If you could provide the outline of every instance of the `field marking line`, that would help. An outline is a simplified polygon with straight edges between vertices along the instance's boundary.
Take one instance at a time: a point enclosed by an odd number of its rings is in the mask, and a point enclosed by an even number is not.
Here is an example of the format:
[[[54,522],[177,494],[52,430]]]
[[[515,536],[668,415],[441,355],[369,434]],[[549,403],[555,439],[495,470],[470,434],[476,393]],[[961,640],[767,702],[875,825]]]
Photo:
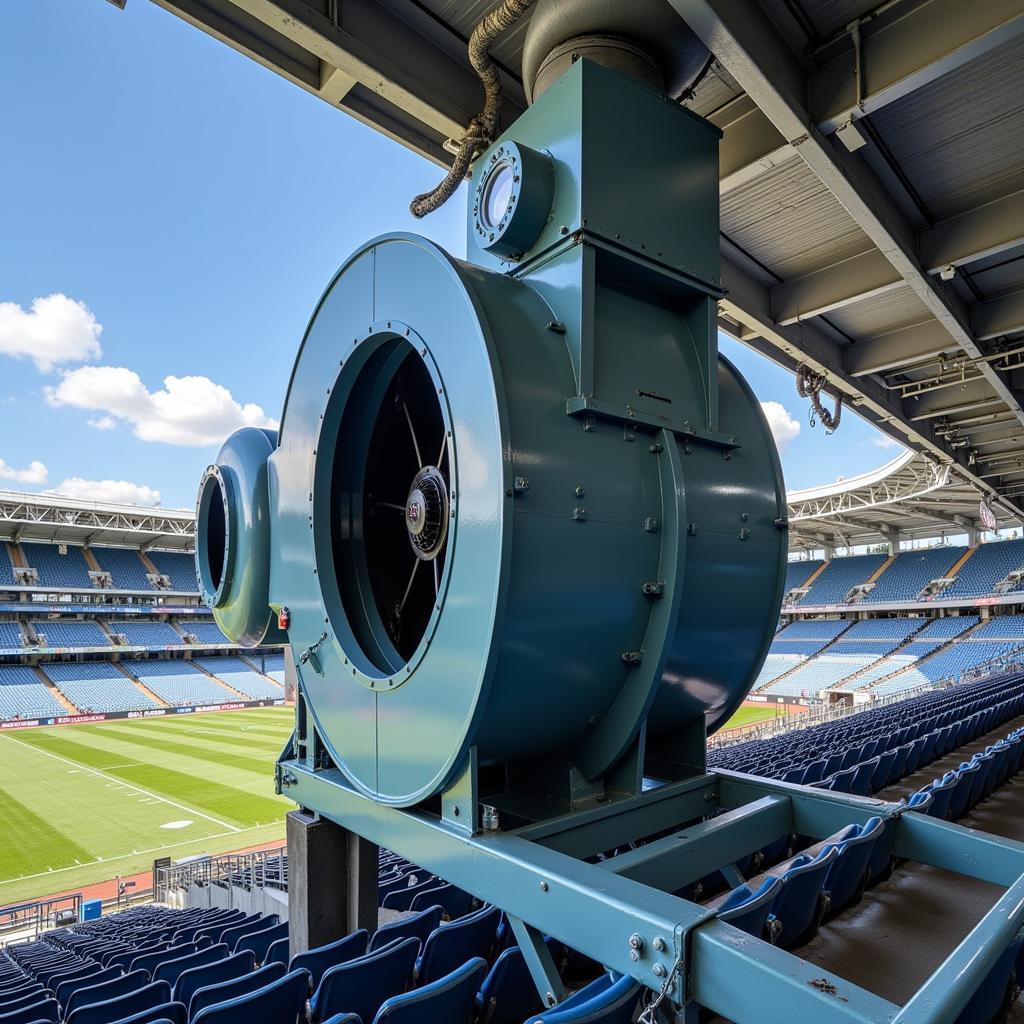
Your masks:
[[[94,866],[110,864],[136,856],[141,856],[226,837],[269,827],[268,823],[241,828],[236,832],[215,833],[195,839],[185,839],[180,842],[86,862],[77,862],[72,865],[29,875],[14,876],[0,880],[0,887],[17,882],[29,881],[42,877],[51,877],[60,873]],[[98,883],[83,883],[89,885]]]
[[[108,771],[119,768],[125,768],[141,766],[143,762],[132,762],[128,763],[107,765],[97,771]]]
[[[191,807],[174,801],[113,776],[106,775],[103,771],[86,766],[81,763],[21,741],[8,733],[2,736],[18,745],[67,764],[73,765],[88,773],[127,788],[188,813],[197,815],[232,832],[241,832],[243,829]]]

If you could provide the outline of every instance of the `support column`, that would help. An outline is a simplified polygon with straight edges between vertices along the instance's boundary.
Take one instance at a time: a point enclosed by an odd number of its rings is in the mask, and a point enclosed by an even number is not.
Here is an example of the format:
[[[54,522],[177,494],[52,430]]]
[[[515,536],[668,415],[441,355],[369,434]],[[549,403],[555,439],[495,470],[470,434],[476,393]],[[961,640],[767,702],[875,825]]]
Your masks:
[[[977,521],[972,520],[966,530],[968,541],[968,547],[975,548],[978,546],[979,538],[979,525]]]
[[[288,902],[290,950],[292,955],[332,942],[359,928],[365,928],[372,933],[377,927],[378,901],[378,847],[352,832],[328,820],[300,810],[287,814],[288,871],[289,875]]]

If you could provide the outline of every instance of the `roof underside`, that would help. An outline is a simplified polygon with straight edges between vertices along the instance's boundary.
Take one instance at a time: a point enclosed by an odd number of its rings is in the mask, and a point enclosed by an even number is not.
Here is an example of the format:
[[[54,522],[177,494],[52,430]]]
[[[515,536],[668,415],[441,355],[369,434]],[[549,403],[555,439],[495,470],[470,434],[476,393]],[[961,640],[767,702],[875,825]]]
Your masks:
[[[195,517],[193,512],[83,501],[52,495],[32,494],[0,490],[0,541],[40,541],[86,545],[117,546],[190,552],[194,549]]]
[[[717,58],[688,105],[723,129],[720,173],[723,280],[730,293],[720,305],[720,327],[789,368],[807,364],[881,429],[950,468],[954,478],[989,493],[1015,518],[1024,506],[1024,297],[1024,13],[1020,0],[898,0],[882,4],[880,0],[669,0]],[[466,60],[465,40],[494,0],[153,0],[313,93],[439,163],[451,160],[444,143],[458,136],[481,102],[481,90]],[[502,36],[494,51],[504,70],[505,124],[515,119],[525,103],[518,74],[526,22]]]
[[[982,492],[968,481],[955,474],[950,466],[941,464],[918,452],[907,452],[875,471],[829,485],[788,492],[787,496],[791,550],[849,547],[945,535],[959,535],[969,532],[978,518]],[[1012,525],[1014,521],[1004,509],[996,507],[993,511],[1000,529]]]

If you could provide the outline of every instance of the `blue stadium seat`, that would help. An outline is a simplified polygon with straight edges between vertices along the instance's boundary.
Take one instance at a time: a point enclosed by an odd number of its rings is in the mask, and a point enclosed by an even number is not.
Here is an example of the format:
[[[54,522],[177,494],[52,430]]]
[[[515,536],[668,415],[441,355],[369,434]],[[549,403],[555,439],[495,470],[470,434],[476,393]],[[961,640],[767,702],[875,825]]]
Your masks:
[[[270,944],[263,961],[265,963],[280,963],[287,966],[290,959],[290,942],[287,936]]]
[[[541,1001],[521,950],[519,946],[511,946],[503,951],[497,958],[479,989],[476,1001],[479,1024],[520,1024],[528,1015],[542,1011]]]
[[[55,999],[49,998],[34,1003],[20,1010],[16,1010],[9,1013],[0,1014],[0,1024],[36,1024],[36,1022],[51,1022],[55,1024],[59,1019],[59,1008]]]
[[[255,967],[254,958],[249,950],[206,965],[189,969],[181,974],[173,985],[173,999],[189,1007],[194,993],[201,989],[217,985],[251,973]]]
[[[183,1004],[176,1002],[168,1002],[143,1011],[130,1017],[119,1020],[115,1024],[162,1024],[187,1024],[188,1020],[186,1008]]]
[[[781,876],[782,883],[773,902],[768,926],[775,932],[775,943],[786,949],[790,949],[813,937],[828,906],[823,899],[824,882],[829,869],[838,856],[838,850],[833,846],[824,849],[814,858],[801,854],[789,863]]]
[[[477,992],[487,973],[487,961],[477,956],[450,973],[407,993],[395,996],[383,1002],[373,1024],[465,1024],[470,1024],[474,1009]]]
[[[101,1002],[91,1002],[80,1006],[67,1014],[65,1019],[68,1024],[114,1024],[139,1013],[170,1002],[170,986],[165,982],[154,982],[136,990]]]
[[[234,946],[232,952],[241,952],[247,949],[253,951],[257,964],[262,964],[266,958],[267,951],[272,943],[280,939],[286,939],[289,933],[288,922],[285,921],[260,930],[249,932],[243,935]]]
[[[290,969],[305,969],[310,973],[311,985],[314,990],[319,984],[323,975],[329,968],[364,956],[367,952],[369,936],[365,929],[360,929],[339,940],[295,955],[291,960],[289,965]]]
[[[193,556],[187,553],[150,550],[147,556],[159,573],[166,575],[171,580],[171,589],[175,591],[193,593],[197,591],[198,587],[196,578],[195,563]]]
[[[222,944],[211,945],[187,955],[162,961],[152,973],[153,980],[165,980],[174,988],[178,980],[186,971],[222,960],[230,954],[226,945]]]
[[[276,1024],[296,1024],[304,1015],[306,997],[309,985],[308,973],[300,970],[291,972],[263,987],[204,1009],[191,1018],[194,1024],[252,1024],[264,1021]]]
[[[411,937],[396,942],[364,957],[335,966],[327,970],[309,1003],[309,1019],[315,1023],[338,1013],[356,1013],[363,1021],[372,1021],[380,1007],[390,997],[403,993],[411,982],[420,943],[417,938]]]
[[[370,941],[368,949],[372,953],[399,938],[416,937],[421,943],[425,942],[427,937],[440,923],[443,912],[441,906],[434,906],[408,917],[397,920],[379,928]]]
[[[188,1005],[190,1021],[194,1021],[203,1011],[248,995],[282,979],[288,974],[286,968],[279,964],[271,964],[259,968],[252,972],[215,984],[194,991]],[[307,979],[304,972],[296,971],[292,973]],[[308,989],[308,979],[306,983]]]
[[[451,922],[441,924],[429,935],[423,946],[423,952],[416,965],[416,983],[422,986],[448,975],[460,965],[474,958],[481,958],[489,962],[495,944],[496,932],[501,913],[497,907],[486,907],[475,913]]]
[[[853,825],[832,839],[832,843],[839,853],[826,874],[823,889],[829,893],[828,914],[832,916],[859,900],[867,882],[868,866],[875,843],[882,837],[885,827],[880,817],[872,817],[862,826]]]
[[[76,989],[68,998],[64,1006],[64,1016],[70,1016],[76,1009],[132,993],[148,985],[151,981],[147,972],[138,970],[95,984]]]
[[[590,987],[582,990],[573,997],[536,1017],[531,1017],[528,1024],[630,1024],[641,993],[641,986],[628,975],[606,986],[591,998],[579,999]]]
[[[768,917],[775,899],[782,885],[782,879],[769,874],[755,891],[745,884],[736,888],[715,908],[719,919],[757,938],[772,938],[767,928]]]

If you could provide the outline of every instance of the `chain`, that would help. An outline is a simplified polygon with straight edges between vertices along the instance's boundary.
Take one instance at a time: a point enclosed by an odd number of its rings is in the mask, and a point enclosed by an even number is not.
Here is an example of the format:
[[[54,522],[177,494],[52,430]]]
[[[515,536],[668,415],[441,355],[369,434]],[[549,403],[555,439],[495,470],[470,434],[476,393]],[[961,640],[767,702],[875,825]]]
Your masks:
[[[652,1002],[645,1007],[637,1019],[637,1024],[656,1024],[656,1014],[662,1003],[667,997],[677,976],[680,972],[682,967],[682,959],[677,959],[672,969],[666,978],[659,992]]]

